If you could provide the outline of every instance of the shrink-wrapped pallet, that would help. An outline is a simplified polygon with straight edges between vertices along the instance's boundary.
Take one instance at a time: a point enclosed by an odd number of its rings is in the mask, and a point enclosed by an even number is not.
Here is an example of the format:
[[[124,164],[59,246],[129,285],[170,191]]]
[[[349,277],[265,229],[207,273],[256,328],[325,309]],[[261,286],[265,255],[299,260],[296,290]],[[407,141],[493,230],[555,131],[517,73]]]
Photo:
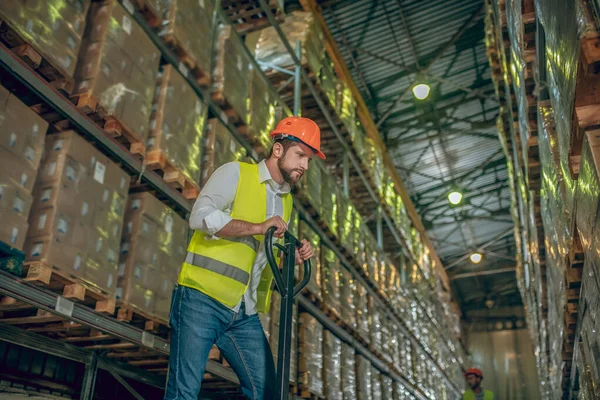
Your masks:
[[[384,400],[382,396],[381,372],[379,370],[372,366],[371,371],[372,371],[371,376],[372,396],[372,400]]]
[[[0,20],[4,20],[24,41],[30,45],[56,68],[69,77],[73,77],[86,23],[86,16],[91,0],[71,0],[67,1],[55,0],[38,0],[32,1],[10,0],[4,0],[0,12]],[[6,35],[5,39],[15,39]],[[17,46],[17,42],[9,44]]]
[[[299,226],[299,239],[308,241],[314,249],[315,255],[311,260],[311,267],[312,273],[309,282],[306,287],[305,290],[320,300],[322,299],[322,280],[321,273],[322,269],[321,264],[321,256],[320,254],[321,250],[320,239],[319,235],[310,228],[304,221],[300,221]],[[303,272],[299,276],[300,280],[303,276]],[[304,268],[295,268],[299,270]]]
[[[322,297],[325,305],[335,313],[339,317],[341,317],[340,288],[340,261],[332,250],[322,245],[321,248],[321,260]]]
[[[207,121],[205,134],[206,138],[203,158],[202,177],[202,184],[206,183],[215,170],[224,164],[230,162],[235,161],[252,162],[246,149],[241,145],[237,141],[224,125],[217,118],[212,118]]]
[[[318,74],[319,86],[328,102],[331,108],[335,109],[337,105],[337,89],[338,79],[335,73],[334,64],[328,54],[326,53],[323,61],[319,75]]]
[[[394,385],[394,381],[389,377],[384,375],[381,376],[382,386],[382,399],[385,400],[393,400]]]
[[[301,181],[300,181],[298,189],[306,199],[315,212],[319,213],[322,217],[322,191],[330,189],[322,186],[327,173],[323,162],[319,159],[313,158],[309,167]]]
[[[66,131],[46,137],[45,148],[34,190],[34,200],[29,219],[29,227],[25,249],[26,257],[31,261],[42,261],[66,274],[73,275],[113,296],[116,289],[121,235],[130,178],[122,169],[74,131]]]
[[[357,395],[357,400],[373,400],[372,387],[372,367],[370,362],[364,357],[360,355],[356,355]]]
[[[149,193],[137,193],[129,196],[127,206],[121,244],[121,251],[116,295],[116,299],[168,322],[171,299],[172,289],[176,283],[181,264],[185,257],[186,251],[188,228],[187,221],[180,216],[171,208]]]
[[[323,178],[323,188],[321,191],[321,206],[320,215],[326,223],[329,229],[333,234],[337,235],[339,230],[338,225],[339,221],[337,217],[338,199],[341,195],[338,191],[339,187],[333,174],[328,171],[324,171]],[[306,183],[310,185],[311,181]]]
[[[120,3],[114,0],[105,0],[91,3],[75,76],[76,80],[75,93],[85,96],[92,95],[104,109],[143,142],[148,138],[149,127],[156,77],[159,69],[160,53],[141,26],[134,21],[131,16]]]
[[[201,179],[201,156],[207,113],[207,109],[205,105],[175,68],[167,64],[158,75],[157,85],[153,102],[153,110],[150,125],[150,133],[146,144],[148,153],[156,152],[162,156],[194,183],[199,184]]]
[[[37,171],[39,167],[44,147],[44,141],[48,124],[16,97],[0,85],[0,212],[3,222],[0,228],[0,241],[22,251],[28,228],[28,220],[33,200],[33,190]]]
[[[162,23],[159,29],[159,35],[169,44],[175,48],[177,52],[185,55],[187,67],[193,67],[196,78],[203,84],[208,84],[210,69],[213,34],[213,23],[215,4],[215,0],[204,0],[200,1],[190,0],[152,0],[162,19]]]
[[[277,291],[274,291],[272,295],[271,308],[268,317],[263,317],[264,319],[269,321],[269,340],[275,364],[276,366],[278,361],[280,323],[281,297]],[[297,369],[298,357],[297,358],[298,351],[297,335],[298,325],[298,314],[297,305],[293,303],[292,312],[291,339],[290,362],[290,383],[297,383],[298,367]],[[261,317],[264,314],[260,313]]]
[[[295,11],[286,15],[284,23],[280,24],[280,27],[292,47],[295,48],[297,42],[300,41],[301,49],[302,53],[301,62],[304,66],[308,66],[314,75],[318,75],[321,69],[325,52],[323,33],[319,24],[310,12]],[[268,69],[270,65],[286,68],[291,68],[294,64],[293,59],[281,41],[280,37],[273,27],[269,27],[248,36],[259,36],[253,40],[257,43],[255,49],[255,58],[259,61],[265,64],[265,69]]]
[[[323,372],[323,327],[316,319],[309,314],[305,313],[301,313],[299,317],[299,332],[298,339],[299,363],[298,370],[299,374],[298,381],[301,393],[308,393],[320,397],[324,397]]]
[[[342,362],[341,375],[342,395],[343,400],[353,400],[357,399],[356,365],[356,361],[354,348],[342,342],[341,353],[341,364]]]
[[[340,267],[340,305],[342,321],[355,331],[357,328],[357,324],[356,309],[354,297],[356,290],[356,283],[350,271],[343,267]]]
[[[367,290],[361,283],[357,282],[356,285],[356,289],[354,298],[356,307],[357,329],[358,334],[365,340],[370,343],[369,311],[368,306],[368,299]]]
[[[382,312],[379,308],[374,299],[374,298],[369,296],[368,301],[369,322],[369,326],[370,342],[379,353],[382,353],[382,344],[383,340],[382,333],[382,327],[383,323]]]
[[[236,119],[243,124],[248,125],[250,117],[249,100],[248,101],[251,64],[251,60],[245,49],[245,45],[236,33],[231,25],[225,24],[221,24],[217,29],[216,47],[214,65],[212,76],[211,95],[214,100],[225,108],[232,109]]]
[[[339,338],[329,331],[324,331],[324,340],[323,345],[324,349],[323,380],[325,398],[333,400],[343,400],[342,385],[342,344]]]
[[[338,226],[338,237],[342,246],[349,251],[353,250],[354,242],[354,238],[353,234],[354,230],[354,220],[357,213],[354,207],[350,201],[346,196],[340,196],[338,200],[337,216]]]
[[[271,144],[270,134],[283,116],[283,108],[278,94],[270,84],[261,76],[261,72],[255,68],[250,68],[249,101],[249,118],[248,135],[255,146],[260,146],[265,152],[269,151]]]

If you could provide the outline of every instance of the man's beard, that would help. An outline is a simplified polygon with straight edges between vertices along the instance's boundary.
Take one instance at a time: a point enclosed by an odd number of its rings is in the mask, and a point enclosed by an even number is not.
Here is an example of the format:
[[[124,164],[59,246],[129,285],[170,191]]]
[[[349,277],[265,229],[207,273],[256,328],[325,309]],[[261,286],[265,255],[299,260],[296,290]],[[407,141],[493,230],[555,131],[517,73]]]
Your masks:
[[[303,175],[303,171],[300,169],[288,169],[283,167],[283,162],[285,159],[285,155],[284,157],[279,159],[277,164],[280,171],[282,175],[284,181],[289,184],[292,185],[296,184],[301,178]],[[292,177],[293,176],[291,176],[293,172],[297,172],[299,173],[299,177],[295,182]]]

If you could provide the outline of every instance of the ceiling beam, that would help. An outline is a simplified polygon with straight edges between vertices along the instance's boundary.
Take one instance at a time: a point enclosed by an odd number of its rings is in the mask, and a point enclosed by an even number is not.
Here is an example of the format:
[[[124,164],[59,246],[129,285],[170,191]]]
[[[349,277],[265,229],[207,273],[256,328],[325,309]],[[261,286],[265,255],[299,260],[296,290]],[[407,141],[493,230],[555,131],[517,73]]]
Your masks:
[[[515,267],[506,267],[504,268],[500,268],[492,270],[488,270],[473,272],[457,274],[452,276],[450,276],[450,280],[454,280],[475,277],[482,276],[486,276],[505,273],[513,272],[517,271]]]
[[[484,4],[482,4],[467,20],[448,42],[441,46],[436,52],[436,56],[432,59],[419,71],[425,74],[445,53],[467,30],[471,25],[479,16],[483,10]],[[395,107],[410,91],[414,83],[406,88],[404,92],[400,94],[380,119],[376,122],[376,127],[379,128],[384,121],[389,117]]]

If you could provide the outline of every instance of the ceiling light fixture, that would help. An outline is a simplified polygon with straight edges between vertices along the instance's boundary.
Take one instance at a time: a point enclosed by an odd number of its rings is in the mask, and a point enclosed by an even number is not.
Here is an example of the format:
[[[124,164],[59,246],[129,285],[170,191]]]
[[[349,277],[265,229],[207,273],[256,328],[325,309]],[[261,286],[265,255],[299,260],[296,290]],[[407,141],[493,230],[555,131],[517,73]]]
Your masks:
[[[422,100],[426,99],[429,95],[431,89],[430,86],[424,83],[420,83],[413,86],[412,90],[414,95],[418,100]]]
[[[470,259],[473,264],[479,264],[482,260],[482,254],[478,252],[475,252],[470,255]]]
[[[458,205],[462,200],[463,194],[457,191],[453,191],[448,194],[448,198],[449,202],[453,205]]]

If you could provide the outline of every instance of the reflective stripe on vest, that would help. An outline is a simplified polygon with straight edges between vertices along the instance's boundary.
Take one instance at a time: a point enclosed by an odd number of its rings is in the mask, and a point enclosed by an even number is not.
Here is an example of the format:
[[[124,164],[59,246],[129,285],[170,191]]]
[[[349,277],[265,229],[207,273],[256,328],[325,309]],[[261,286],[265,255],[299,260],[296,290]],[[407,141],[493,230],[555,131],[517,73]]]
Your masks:
[[[215,240],[207,238],[205,234],[196,230],[188,246],[188,253],[182,267],[178,280],[178,284],[199,290],[218,301],[230,307],[237,306],[249,284],[256,255],[265,236],[253,236],[230,238],[222,238]],[[231,218],[254,223],[260,223],[266,220],[266,198],[267,194],[266,183],[261,183],[257,165],[238,163],[240,167],[240,175],[231,213]],[[267,265],[261,275],[260,281],[257,292],[257,310],[261,312],[268,312],[271,295],[271,284],[273,277],[270,269]],[[292,207],[292,199],[290,194],[281,195],[283,206],[283,217],[286,221],[290,219]]]

